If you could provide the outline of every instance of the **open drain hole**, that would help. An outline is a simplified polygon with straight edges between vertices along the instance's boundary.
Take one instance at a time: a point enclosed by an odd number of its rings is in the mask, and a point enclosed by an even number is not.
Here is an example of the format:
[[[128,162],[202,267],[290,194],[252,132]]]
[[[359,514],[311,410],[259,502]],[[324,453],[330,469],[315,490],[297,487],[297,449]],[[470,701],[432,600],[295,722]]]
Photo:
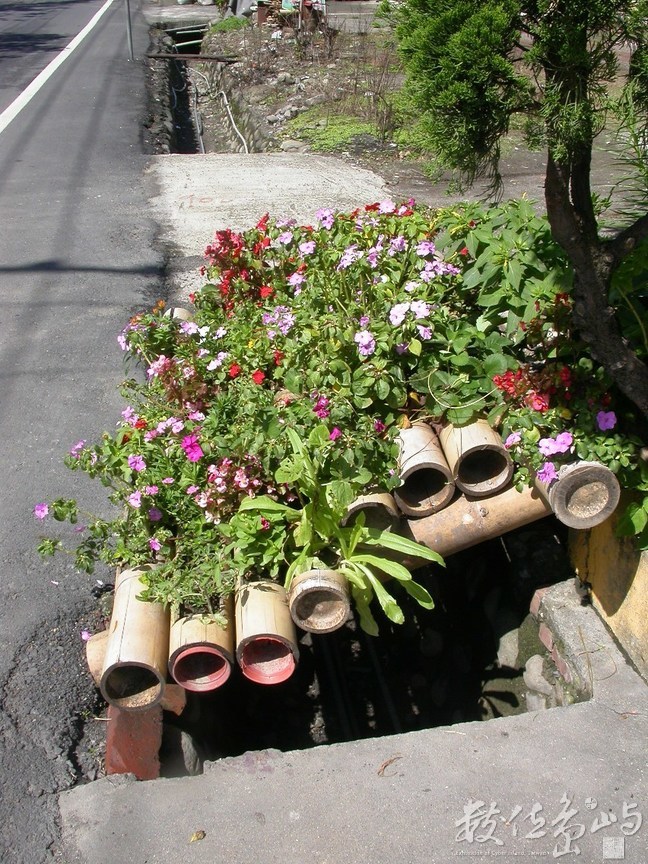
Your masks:
[[[301,633],[298,668],[288,680],[272,687],[251,683],[235,668],[225,686],[209,693],[188,695],[187,707],[180,717],[165,714],[165,722],[173,729],[161,754],[163,777],[183,773],[178,730],[182,732],[184,749],[194,750],[188,761],[212,760],[270,747],[284,751],[417,730],[526,712],[527,698],[523,675],[526,660],[545,651],[538,638],[538,624],[527,612],[535,588],[573,578],[561,526],[551,517],[448,558],[446,568],[435,568],[421,578],[435,598],[435,609],[423,610],[392,582],[388,584],[407,616],[404,625],[391,625],[378,609],[379,638],[367,637],[353,620],[336,632],[321,636]]]

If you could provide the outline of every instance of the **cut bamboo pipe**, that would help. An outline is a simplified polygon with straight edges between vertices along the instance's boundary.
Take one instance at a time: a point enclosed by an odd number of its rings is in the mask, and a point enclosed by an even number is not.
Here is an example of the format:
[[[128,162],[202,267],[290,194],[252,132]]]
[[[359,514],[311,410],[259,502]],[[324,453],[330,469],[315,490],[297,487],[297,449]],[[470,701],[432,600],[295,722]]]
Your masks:
[[[399,463],[399,475],[402,483],[394,492],[394,497],[399,508],[405,515],[416,518],[421,518],[437,512],[450,503],[455,491],[455,486],[451,472],[438,439],[431,427],[425,423],[416,423],[409,428],[400,430],[398,438],[400,448]]]
[[[474,497],[485,497],[490,496],[505,488],[511,480],[514,468],[513,463],[498,433],[484,420],[480,419],[468,425],[460,427],[449,424],[440,431],[439,439],[453,479],[457,487],[467,495]]]
[[[612,514],[619,503],[621,492],[617,478],[611,470],[602,464],[594,462],[577,462],[564,466],[559,470],[557,479],[547,486],[538,482],[537,486],[548,501],[559,521],[569,527],[577,529],[588,529],[600,524]]]
[[[242,672],[248,679],[261,684],[276,684],[287,680],[294,672],[299,655],[295,626],[290,614],[285,589],[279,584],[269,581],[242,583],[237,590],[235,599],[236,637],[237,642],[236,657]]]
[[[221,686],[229,679],[234,658],[235,629],[233,611],[233,597],[228,597],[224,602],[223,613],[228,621],[224,628],[214,616],[198,614],[174,618],[171,622],[169,652],[169,670],[174,680],[184,688],[193,692],[208,692]]]
[[[169,613],[165,605],[138,600],[138,596],[146,587],[139,577],[151,567],[147,566],[138,569],[123,571],[116,579],[113,610],[110,623],[100,688],[106,701],[123,710],[143,710],[158,704],[162,698],[165,685],[169,640]]]
[[[445,509],[424,519],[407,521],[404,535],[432,549],[443,556],[447,556],[552,514],[552,510],[545,498],[536,490],[526,487],[520,492],[511,487],[485,500],[476,500],[460,495]]]
[[[292,619],[298,627],[309,632],[328,633],[340,628],[348,619],[350,612],[349,586],[346,577],[337,571],[324,569],[315,569],[300,574],[292,579],[288,596],[288,603]]]
[[[365,514],[365,526],[378,530],[393,530],[397,528],[400,522],[400,513],[393,496],[389,493],[384,491],[374,491],[358,497],[349,506],[346,514],[342,522],[343,526],[352,525],[361,511]]]

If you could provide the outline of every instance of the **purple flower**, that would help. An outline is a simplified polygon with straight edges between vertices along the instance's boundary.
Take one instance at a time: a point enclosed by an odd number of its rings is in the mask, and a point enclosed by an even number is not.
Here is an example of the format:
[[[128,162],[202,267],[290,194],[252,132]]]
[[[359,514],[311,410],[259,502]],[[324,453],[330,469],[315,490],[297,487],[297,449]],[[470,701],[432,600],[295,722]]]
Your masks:
[[[419,283],[415,281],[409,280],[403,287],[406,292],[410,293],[417,289],[419,287]]]
[[[207,366],[207,371],[212,371],[220,367],[224,361],[228,356],[228,352],[219,352],[216,358],[211,361]]]
[[[381,419],[376,419],[373,424],[374,430],[377,434],[382,434],[387,428],[385,423]]]
[[[395,345],[395,349],[397,353],[398,354],[400,355],[405,354],[409,347],[409,343],[403,342],[404,343],[399,343]]]
[[[410,309],[414,315],[415,319],[419,319],[428,317],[430,312],[430,308],[429,304],[424,301],[419,300],[415,300],[410,303]]]
[[[552,462],[545,462],[541,468],[536,472],[537,479],[546,484],[549,484],[556,479],[558,475]]]
[[[559,453],[563,453],[568,451],[573,443],[573,436],[568,432],[562,432],[555,439],[549,438],[541,439],[538,444],[538,448],[541,454],[545,456],[551,456]]]
[[[86,642],[90,640],[91,638],[91,632],[86,629],[85,629],[81,631],[80,635],[82,640]]]
[[[327,229],[331,229],[334,223],[334,213],[332,209],[326,208],[322,208],[317,211],[315,215],[316,219],[319,221],[323,228]]]
[[[149,539],[148,544],[150,549],[154,551],[158,551],[161,549],[161,545],[159,541],[154,537]]]
[[[363,253],[357,250],[357,244],[351,244],[343,253],[336,269],[340,271],[349,267],[356,261],[361,258]]]
[[[436,253],[436,249],[435,245],[432,241],[424,240],[419,242],[416,248],[417,254],[421,257],[425,257],[428,255],[433,255]]]
[[[510,433],[504,442],[504,446],[507,450],[520,443],[522,437],[520,432],[517,431]]]
[[[362,329],[366,328],[370,321],[370,317],[365,315],[359,319],[359,325]]]
[[[142,495],[141,491],[137,490],[127,497],[128,502],[133,508],[138,509],[141,507],[141,499]]]
[[[193,484],[186,488],[186,494],[190,495],[194,495],[195,493],[199,491],[199,487]]]
[[[375,339],[371,332],[363,329],[355,334],[354,339],[358,346],[359,355],[368,356],[373,354],[376,348],[376,344]]]
[[[85,440],[80,440],[70,449],[69,454],[74,457],[79,458],[80,452],[83,448],[85,444]]]
[[[299,294],[301,290],[301,286],[305,281],[305,277],[301,273],[297,271],[291,275],[288,279],[289,284],[295,289],[295,295]]]
[[[171,485],[175,483],[175,479],[171,477],[165,477],[167,478],[163,478],[162,483],[166,485]]]
[[[49,508],[47,503],[37,503],[33,509],[33,515],[38,519],[42,520],[47,516],[49,512]]]
[[[333,427],[329,435],[329,439],[332,441],[336,440],[343,434],[341,430],[337,427]]]
[[[379,203],[379,207],[378,212],[381,214],[388,214],[392,213],[396,210],[396,206],[392,200],[387,199]]]
[[[179,325],[182,332],[188,335],[192,335],[198,333],[199,329],[198,325],[194,322],[190,321],[184,321]]]
[[[162,513],[159,509],[155,507],[151,507],[148,511],[148,517],[150,521],[160,521],[162,518]]]
[[[421,339],[425,340],[429,340],[432,336],[432,328],[421,325],[417,325],[417,329]]]
[[[138,472],[144,471],[146,468],[146,463],[141,455],[130,455],[127,461],[130,468],[135,471]]]
[[[134,426],[138,419],[138,415],[136,414],[134,410],[131,406],[127,406],[121,413],[122,418],[126,421],[129,425]]]
[[[316,243],[314,240],[310,240],[301,243],[298,248],[302,255],[306,255],[313,254],[316,248]]]
[[[145,493],[148,495],[154,495],[158,493],[159,489],[157,485],[150,485],[145,487]]]
[[[390,323],[394,326],[398,326],[402,324],[405,319],[407,312],[410,308],[410,302],[405,302],[403,303],[395,304],[390,311],[389,316]]]
[[[615,412],[611,411],[609,412],[601,411],[596,414],[596,420],[598,427],[601,431],[606,431],[614,428],[617,422],[617,418]]]
[[[293,237],[293,233],[290,231],[286,231],[282,233],[277,237],[277,243],[284,245],[289,245],[292,241]]]
[[[391,256],[395,255],[396,253],[406,251],[407,245],[405,238],[401,235],[391,239],[390,242],[388,254]]]

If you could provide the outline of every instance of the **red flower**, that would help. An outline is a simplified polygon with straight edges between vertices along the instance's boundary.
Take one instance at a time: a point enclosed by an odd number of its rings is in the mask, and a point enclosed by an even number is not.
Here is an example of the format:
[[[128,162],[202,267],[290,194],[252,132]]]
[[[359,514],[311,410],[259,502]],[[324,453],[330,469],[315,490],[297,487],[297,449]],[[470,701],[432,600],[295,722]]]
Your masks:
[[[146,429],[147,427],[147,423],[145,419],[140,418],[135,422],[134,427],[137,429]]]
[[[273,355],[274,363],[278,366],[281,362],[284,356],[284,355],[281,351],[277,350],[275,350]]]
[[[366,206],[364,208],[366,212],[378,211],[380,207],[380,205],[377,201],[376,203],[364,205]]]
[[[252,375],[252,379],[257,385],[261,385],[264,380],[266,376],[262,371],[257,369]]]
[[[459,252],[460,255],[465,256],[469,255],[469,251],[468,247],[464,246]]]
[[[260,287],[260,294],[261,298],[265,299],[269,297],[274,293],[274,289],[270,286],[264,285]]]
[[[531,391],[526,398],[527,405],[534,410],[543,413],[549,409],[549,399],[547,394],[536,393],[535,391]]]
[[[262,231],[266,231],[268,226],[269,218],[269,213],[266,213],[259,221],[256,226],[256,228]]]
[[[239,375],[241,371],[241,366],[235,363],[230,366],[228,375],[229,374],[230,378],[235,378]]]

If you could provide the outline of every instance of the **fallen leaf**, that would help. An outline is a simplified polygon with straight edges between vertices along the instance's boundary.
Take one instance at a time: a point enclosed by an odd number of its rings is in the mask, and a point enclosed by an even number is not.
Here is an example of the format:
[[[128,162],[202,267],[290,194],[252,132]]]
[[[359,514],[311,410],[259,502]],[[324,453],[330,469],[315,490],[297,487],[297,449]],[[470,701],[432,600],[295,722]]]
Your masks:
[[[203,830],[200,830],[193,833],[189,841],[191,843],[204,839],[207,833]]]
[[[398,760],[404,758],[400,755],[396,755],[384,761],[379,768],[377,772],[378,776],[382,777],[385,776],[395,776],[393,775],[385,775],[385,769],[392,764]]]

